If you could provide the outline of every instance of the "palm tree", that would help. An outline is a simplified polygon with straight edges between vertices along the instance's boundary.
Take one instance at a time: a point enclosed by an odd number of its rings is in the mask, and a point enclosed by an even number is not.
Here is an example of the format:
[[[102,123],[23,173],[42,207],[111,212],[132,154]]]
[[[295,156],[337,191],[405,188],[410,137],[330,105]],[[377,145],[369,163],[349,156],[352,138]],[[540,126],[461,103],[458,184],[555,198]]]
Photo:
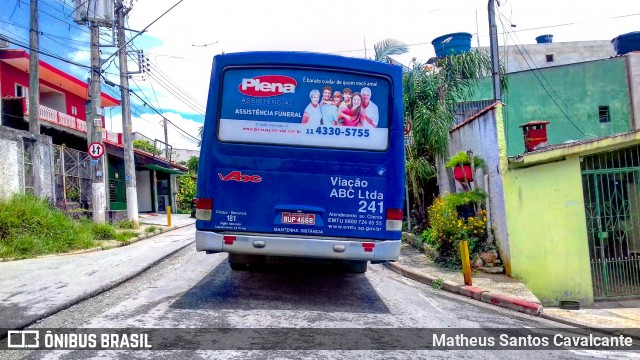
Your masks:
[[[393,59],[389,55],[398,55],[403,54],[408,52],[408,45],[400,40],[389,38],[391,39],[385,39],[379,42],[374,45],[375,55],[375,60],[378,61],[388,63],[392,63]]]
[[[413,68],[404,73],[403,84],[405,119],[413,123],[413,144],[406,147],[406,169],[408,184],[416,206],[418,223],[424,223],[426,204],[424,190],[437,174],[436,159],[447,155],[448,135],[455,119],[455,108],[457,103],[471,98],[477,86],[478,78],[491,75],[491,64],[489,52],[481,50],[474,50],[469,52],[438,59],[435,68],[412,60]],[[375,44],[376,60],[391,63],[391,56],[408,52],[408,46],[400,40],[387,39]],[[506,88],[507,82],[503,75],[501,87]],[[501,74],[505,73],[501,65]]]

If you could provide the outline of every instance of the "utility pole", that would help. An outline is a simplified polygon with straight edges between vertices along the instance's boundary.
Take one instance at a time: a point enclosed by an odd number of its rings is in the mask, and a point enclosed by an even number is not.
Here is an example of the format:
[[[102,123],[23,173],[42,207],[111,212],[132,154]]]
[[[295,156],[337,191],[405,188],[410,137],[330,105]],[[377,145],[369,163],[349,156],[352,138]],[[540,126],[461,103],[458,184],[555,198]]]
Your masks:
[[[90,100],[87,113],[87,141],[88,147],[93,143],[99,143],[104,147],[102,139],[102,121],[100,77],[101,73],[99,45],[99,26],[94,22],[90,21],[91,39],[91,66],[90,89]],[[92,183],[92,217],[94,222],[103,224],[106,220],[106,192],[105,179],[106,175],[105,166],[105,153],[101,157],[92,161],[92,169],[91,173]]]
[[[29,88],[28,97],[29,103],[28,107],[29,117],[29,129],[32,139],[30,151],[32,169],[34,192],[36,196],[42,196],[42,188],[40,176],[41,172],[40,167],[41,162],[37,140],[40,133],[39,112],[39,39],[38,0],[30,0],[30,21],[29,38],[30,42],[29,61]]]
[[[498,46],[497,27],[495,19],[495,2],[498,2],[498,5],[500,5],[499,0],[489,0],[488,5],[488,13],[490,33],[490,49],[492,68],[493,90],[494,101],[502,101],[501,90],[499,67]]]
[[[129,86],[128,80],[127,55],[125,33],[125,25],[124,18],[131,8],[125,8],[123,0],[116,0],[117,32],[117,36],[120,70],[120,80],[122,115],[122,123],[124,147],[125,176],[126,192],[127,218],[134,224],[134,228],[139,228],[138,217],[137,186],[136,179],[131,116]],[[165,122],[165,140],[166,138],[166,120]]]
[[[165,117],[163,117],[164,127],[164,131],[165,153],[165,158],[169,160],[168,146],[169,148],[168,139],[167,122],[167,118]]]

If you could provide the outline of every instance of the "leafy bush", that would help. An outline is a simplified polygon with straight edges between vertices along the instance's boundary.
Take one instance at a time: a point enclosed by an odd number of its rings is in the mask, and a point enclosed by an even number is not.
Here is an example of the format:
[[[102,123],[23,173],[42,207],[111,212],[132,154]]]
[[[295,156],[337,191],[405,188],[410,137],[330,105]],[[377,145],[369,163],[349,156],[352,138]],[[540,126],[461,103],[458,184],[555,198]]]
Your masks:
[[[84,222],[72,220],[59,210],[53,207],[46,201],[29,194],[17,194],[8,199],[0,200],[0,257],[24,258],[53,253],[67,252],[73,250],[90,248],[95,246],[90,227]]]
[[[459,267],[460,261],[459,242],[462,240],[468,240],[470,254],[474,255],[479,248],[477,245],[486,238],[486,210],[480,210],[475,216],[471,216],[465,219],[459,217],[456,207],[466,204],[482,195],[469,192],[465,195],[451,194],[436,198],[428,211],[431,228],[423,233],[423,238],[434,243],[433,247],[439,252],[440,256],[437,261],[449,266]]]
[[[196,196],[196,183],[194,178],[189,175],[179,177],[179,191],[177,197],[178,207],[181,209],[191,209],[191,203],[192,199]]]
[[[486,198],[486,194],[481,188],[476,188],[470,191],[455,193],[451,193],[443,196],[446,203],[454,207],[462,206],[464,205],[481,202]]]
[[[423,243],[425,243],[430,246],[437,250],[439,249],[439,243],[437,240],[437,236],[433,229],[432,228],[428,228],[421,233],[421,238]]]
[[[450,157],[446,164],[446,168],[452,168],[459,165],[471,165],[471,158],[466,152],[460,151],[455,155]],[[477,156],[474,156],[474,168],[480,168],[485,165],[483,159]]]
[[[143,139],[133,140],[133,147],[150,153],[155,155],[159,155],[163,153],[158,149],[153,146],[149,141]]]
[[[152,225],[152,226],[147,227],[144,231],[147,233],[150,233],[156,231],[158,228],[157,227]]]

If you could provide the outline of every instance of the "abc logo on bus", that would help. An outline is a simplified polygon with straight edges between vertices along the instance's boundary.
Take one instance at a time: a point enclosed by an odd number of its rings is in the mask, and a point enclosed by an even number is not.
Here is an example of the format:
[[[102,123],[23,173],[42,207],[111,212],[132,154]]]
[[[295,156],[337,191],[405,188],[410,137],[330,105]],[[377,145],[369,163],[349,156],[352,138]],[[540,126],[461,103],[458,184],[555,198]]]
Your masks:
[[[254,97],[270,97],[277,96],[289,93],[295,93],[295,89],[297,85],[297,81],[290,77],[282,75],[263,75],[250,78],[243,78],[241,83],[238,87],[238,89],[242,94]]]

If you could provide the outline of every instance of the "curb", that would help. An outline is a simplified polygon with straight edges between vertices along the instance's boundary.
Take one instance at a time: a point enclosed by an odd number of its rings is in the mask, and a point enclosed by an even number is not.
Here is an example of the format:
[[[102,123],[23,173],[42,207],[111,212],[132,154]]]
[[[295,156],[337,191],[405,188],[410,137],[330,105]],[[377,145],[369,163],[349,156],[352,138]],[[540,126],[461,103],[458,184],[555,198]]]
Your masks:
[[[552,316],[546,313],[542,313],[539,317],[549,320],[578,328],[584,329],[587,328],[593,331],[603,333],[612,336],[616,336],[623,335],[632,338],[636,340],[640,340],[640,336],[638,333],[636,328],[632,328],[629,330],[636,330],[635,332],[629,332],[624,328],[618,328],[614,329],[608,328],[598,328],[591,325],[586,324],[573,321],[567,320],[563,318]]]
[[[439,287],[443,290],[474,299],[486,303],[516,311],[535,316],[542,316],[543,306],[532,302],[500,294],[495,293],[473,286],[468,286],[459,284],[449,281],[443,281]],[[413,280],[432,286],[434,282],[438,279],[430,275],[418,272],[412,269],[394,262],[387,262],[383,264],[388,268],[397,273]]]
[[[126,246],[147,238],[148,238],[167,232],[179,229],[194,224],[184,224],[182,225],[169,227],[167,228],[159,228],[153,232],[147,233],[142,233],[133,238],[126,240],[114,245],[97,246],[92,248],[75,251],[64,253],[49,254],[45,255],[38,256],[31,258],[23,258],[19,259],[13,258],[0,258],[0,262],[7,262],[24,260],[46,258],[54,257],[59,256],[65,256],[83,254],[92,252],[108,250],[112,249]]]
[[[180,251],[193,244],[196,241],[194,240],[162,256],[153,262],[121,278],[102,286],[97,289],[84,294],[76,298],[55,307],[39,315],[35,319],[30,319],[12,329],[14,330],[22,330],[38,322],[59,312],[67,309],[79,303],[89,299],[120,285],[133,278],[139,275]]]

